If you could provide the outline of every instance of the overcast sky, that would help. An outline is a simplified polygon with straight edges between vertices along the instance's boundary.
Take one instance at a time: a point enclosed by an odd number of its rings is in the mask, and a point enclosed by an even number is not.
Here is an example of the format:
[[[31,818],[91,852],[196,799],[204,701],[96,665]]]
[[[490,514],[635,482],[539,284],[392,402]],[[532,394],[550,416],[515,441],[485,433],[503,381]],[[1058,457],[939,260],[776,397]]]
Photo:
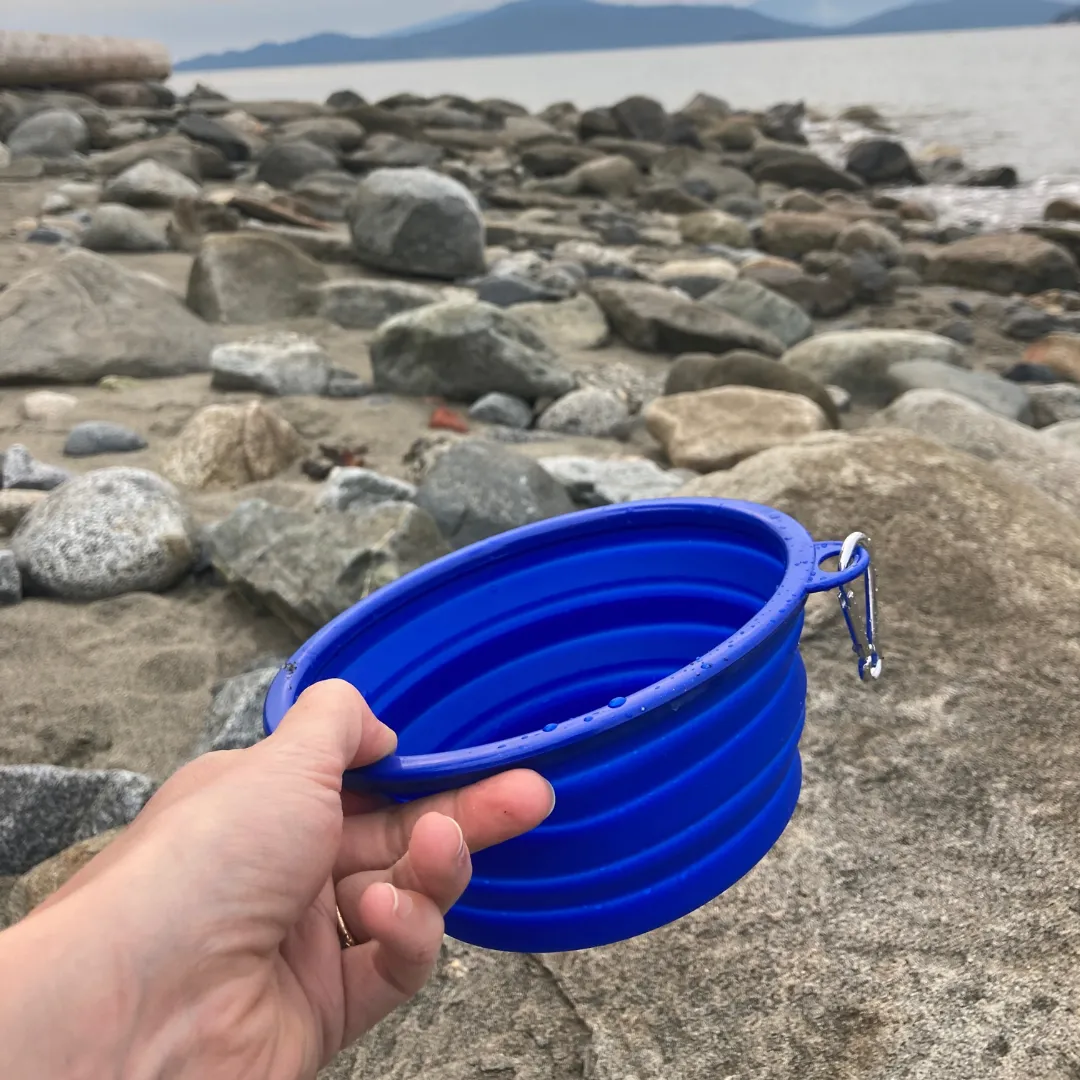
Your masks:
[[[497,7],[497,0],[291,0],[0,0],[0,27],[8,29],[146,37],[165,42],[177,60],[197,54],[250,46],[264,41],[291,40],[324,31],[337,31],[358,35],[377,34],[406,25],[462,11]],[[752,0],[726,0],[743,7]],[[622,2],[654,3],[658,0],[622,0]]]

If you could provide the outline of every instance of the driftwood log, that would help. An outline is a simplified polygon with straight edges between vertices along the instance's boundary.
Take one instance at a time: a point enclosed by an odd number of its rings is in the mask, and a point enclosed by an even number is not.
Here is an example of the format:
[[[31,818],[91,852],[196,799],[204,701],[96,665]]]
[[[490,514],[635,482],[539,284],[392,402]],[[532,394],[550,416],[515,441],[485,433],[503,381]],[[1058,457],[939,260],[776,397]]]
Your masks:
[[[98,82],[124,80],[164,80],[172,73],[171,57],[163,45],[149,41],[79,35],[60,35],[0,30],[0,87],[75,86]]]

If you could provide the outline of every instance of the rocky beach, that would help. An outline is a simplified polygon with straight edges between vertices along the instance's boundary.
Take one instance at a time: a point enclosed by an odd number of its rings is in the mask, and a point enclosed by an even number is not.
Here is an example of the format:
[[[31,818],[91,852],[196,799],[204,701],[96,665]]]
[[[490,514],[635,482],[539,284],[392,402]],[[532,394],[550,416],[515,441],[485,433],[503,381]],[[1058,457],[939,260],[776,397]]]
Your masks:
[[[181,98],[159,82],[112,82],[65,90],[0,90],[0,926],[24,917],[131,821],[157,785],[196,755],[259,740],[263,695],[280,665],[311,633],[379,587],[450,551],[517,526],[583,508],[679,494],[755,500],[792,514],[820,540],[870,533],[879,566],[886,674],[873,693],[860,686],[836,597],[812,597],[802,644],[810,679],[801,807],[778,846],[743,882],[687,919],[642,938],[589,953],[536,956],[491,954],[448,940],[433,984],[323,1075],[401,1080],[684,1080],[1076,1079],[1080,1058],[1080,203],[1057,197],[1014,230],[987,232],[944,216],[937,189],[1017,191],[1024,163],[972,169],[949,147],[925,154],[905,146],[873,108],[850,108],[842,156],[820,152],[806,133],[826,121],[793,102],[755,113],[703,92],[673,114],[645,96],[583,111],[564,101],[532,115],[510,101],[402,95],[375,103],[346,88],[322,102],[229,100],[206,85]]]

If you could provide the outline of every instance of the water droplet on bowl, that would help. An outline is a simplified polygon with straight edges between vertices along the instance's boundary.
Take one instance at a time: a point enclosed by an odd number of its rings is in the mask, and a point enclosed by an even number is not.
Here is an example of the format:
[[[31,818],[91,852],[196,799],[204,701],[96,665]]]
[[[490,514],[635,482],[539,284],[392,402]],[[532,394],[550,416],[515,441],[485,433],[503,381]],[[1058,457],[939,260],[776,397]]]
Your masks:
[[[626,703],[626,698],[620,696],[612,699],[609,703],[609,708],[614,709],[620,708],[622,706]]]
[[[584,719],[584,723],[588,723],[592,722],[594,718],[590,715],[591,716],[585,716]]]
[[[550,723],[542,729],[546,732],[552,732],[557,731],[558,725],[554,723]]]

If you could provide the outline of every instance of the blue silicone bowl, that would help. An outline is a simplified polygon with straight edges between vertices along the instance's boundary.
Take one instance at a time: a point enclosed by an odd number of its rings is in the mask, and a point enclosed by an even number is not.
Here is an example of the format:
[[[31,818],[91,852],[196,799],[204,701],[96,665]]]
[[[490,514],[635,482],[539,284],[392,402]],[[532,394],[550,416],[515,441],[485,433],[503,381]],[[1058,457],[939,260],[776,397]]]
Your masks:
[[[346,788],[377,791],[402,801],[461,786],[513,767],[535,768],[554,785],[558,802],[549,820],[527,835],[474,855],[474,881],[446,919],[448,934],[479,947],[516,952],[556,952],[604,945],[650,931],[700,908],[743,877],[776,843],[795,809],[802,777],[798,745],[805,717],[806,675],[798,646],[807,594],[832,588],[852,599],[846,584],[863,575],[871,585],[869,548],[848,546],[838,572],[821,565],[841,553],[841,542],[816,543],[801,525],[779,511],[749,503],[706,499],[670,499],[607,507],[559,517],[503,534],[447,556],[379,590],[316,633],[280,672],[266,697],[265,726],[270,734],[305,688],[328,677],[349,680],[400,737],[397,755],[345,776]]]

